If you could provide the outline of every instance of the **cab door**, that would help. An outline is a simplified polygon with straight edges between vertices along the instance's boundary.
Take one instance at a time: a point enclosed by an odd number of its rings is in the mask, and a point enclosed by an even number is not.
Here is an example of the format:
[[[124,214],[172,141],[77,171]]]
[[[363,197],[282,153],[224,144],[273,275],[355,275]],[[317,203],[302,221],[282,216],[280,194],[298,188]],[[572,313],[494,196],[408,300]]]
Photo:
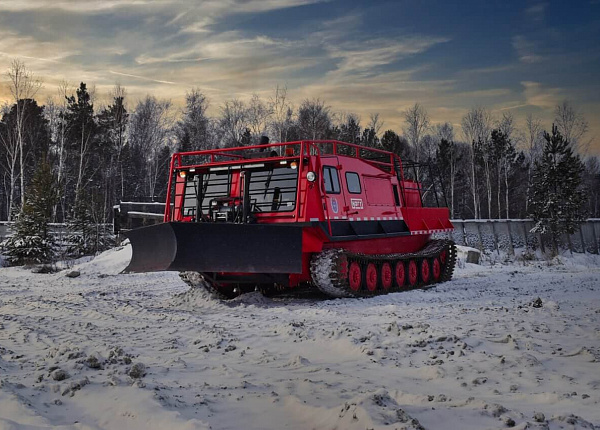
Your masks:
[[[330,219],[345,219],[346,217],[344,210],[346,203],[341,182],[338,157],[334,156],[322,157],[321,160],[322,169],[321,170],[323,191],[325,198],[324,206],[326,218],[328,214]]]

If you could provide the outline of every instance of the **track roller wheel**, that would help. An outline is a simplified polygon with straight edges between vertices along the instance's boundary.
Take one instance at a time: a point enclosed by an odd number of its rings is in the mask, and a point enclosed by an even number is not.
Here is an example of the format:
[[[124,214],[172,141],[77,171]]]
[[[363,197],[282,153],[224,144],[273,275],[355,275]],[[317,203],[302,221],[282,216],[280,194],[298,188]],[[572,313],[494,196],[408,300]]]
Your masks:
[[[433,280],[437,282],[440,279],[442,271],[442,268],[439,257],[436,257],[432,259],[432,272]]]
[[[405,265],[403,261],[397,261],[395,265],[395,271],[394,269],[396,287],[397,286],[399,288],[403,288],[405,284],[406,280],[406,274]]]
[[[376,291],[378,283],[378,272],[375,263],[367,263],[365,274],[365,284],[368,291],[372,292]]]
[[[445,265],[447,260],[447,256],[448,254],[446,249],[445,249],[440,253],[439,258],[440,262],[443,267]]]
[[[431,267],[428,259],[426,258],[425,258],[421,260],[420,267],[420,277],[423,284],[427,284],[430,280],[431,274]]]
[[[392,287],[394,278],[392,268],[390,263],[386,262],[384,262],[381,267],[381,285],[383,290],[386,291],[390,289]]]
[[[348,284],[351,290],[356,292],[360,290],[361,286],[362,276],[362,271],[361,267],[359,263],[354,261],[355,262],[351,262],[348,271]]]
[[[413,259],[411,259],[408,264],[408,274],[407,272],[408,282],[409,286],[412,287],[416,286],[418,279],[418,273],[417,262]]]

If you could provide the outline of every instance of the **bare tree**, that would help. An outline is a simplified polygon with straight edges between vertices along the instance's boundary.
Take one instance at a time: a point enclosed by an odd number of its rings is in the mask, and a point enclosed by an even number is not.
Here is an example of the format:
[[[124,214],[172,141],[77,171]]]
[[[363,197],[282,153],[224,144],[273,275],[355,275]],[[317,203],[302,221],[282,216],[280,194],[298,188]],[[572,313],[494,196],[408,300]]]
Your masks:
[[[534,162],[539,158],[542,149],[543,129],[541,120],[538,118],[534,118],[532,114],[528,114],[526,118],[526,136],[525,141],[529,160],[528,173],[528,180],[526,194],[525,209],[525,213],[528,213],[528,207],[530,195]]]
[[[427,162],[430,162],[435,156],[438,142],[435,136],[433,136],[430,134],[425,134],[421,141],[421,156],[426,158]]]
[[[223,137],[223,147],[240,145],[242,138],[248,126],[248,112],[244,103],[238,99],[234,99],[225,102],[221,109],[221,116],[219,122],[219,126],[222,132]]]
[[[462,130],[466,141],[471,144],[471,187],[474,209],[474,215],[476,219],[481,218],[479,200],[477,190],[475,152],[475,145],[481,144],[485,146],[489,141],[493,120],[490,112],[485,107],[474,107],[464,116],[461,122]],[[491,205],[491,184],[489,178],[489,163],[486,163],[487,167],[486,171],[486,175],[488,195],[488,201]]]
[[[434,135],[434,140],[437,146],[436,156],[440,157],[440,154],[449,158],[445,160],[438,160],[438,166],[443,165],[447,166],[449,180],[450,194],[450,208],[451,218],[454,218],[455,204],[455,198],[456,180],[458,169],[459,156],[457,144],[454,142],[455,138],[453,125],[448,122],[441,124],[437,124],[433,127]]]
[[[302,103],[298,112],[298,122],[301,138],[305,139],[306,138],[314,140],[322,139],[326,138],[331,128],[332,121],[331,108],[318,98],[313,100],[305,99]]]
[[[11,64],[7,73],[9,80],[9,86],[11,94],[16,105],[16,137],[19,150],[20,179],[21,193],[21,211],[25,203],[25,180],[24,151],[23,147],[24,140],[23,136],[24,132],[23,127],[24,120],[26,113],[28,101],[32,99],[42,86],[42,82],[33,75],[20,60],[14,59]],[[23,103],[18,103],[23,99]]]
[[[247,108],[248,124],[253,137],[256,140],[266,133],[270,117],[272,113],[270,106],[263,102],[255,92],[252,96]]]
[[[380,114],[378,113],[371,113],[369,116],[369,121],[367,125],[367,129],[372,129],[375,133],[376,136],[379,136],[380,132],[384,125],[384,121],[380,118]]]
[[[167,100],[158,100],[152,96],[146,96],[146,98],[138,103],[131,117],[129,131],[129,140],[131,145],[139,149],[139,152],[144,155],[146,184],[146,191],[151,199],[154,198],[161,169],[161,167],[166,161],[161,158],[170,142],[174,121],[171,102]]]
[[[19,146],[15,131],[15,127],[11,124],[7,122],[8,115],[11,109],[10,105],[4,104],[1,109],[3,120],[2,126],[0,129],[0,144],[2,145],[4,157],[0,161],[0,165],[6,173],[8,171],[7,202],[7,217],[10,222],[13,218],[13,213],[15,194],[19,177],[18,163],[19,157]]]
[[[448,122],[441,124],[436,124],[434,127],[434,132],[436,136],[438,141],[444,139],[449,142],[454,141],[455,137],[454,136],[454,128],[452,124]]]
[[[67,123],[65,119],[68,103],[68,95],[71,90],[70,84],[66,81],[62,81],[58,86],[57,91],[58,99],[56,102],[53,97],[48,97],[44,111],[49,125],[51,139],[53,143],[53,152],[57,162],[57,166],[55,166],[55,172],[59,188],[64,188],[65,184],[64,180],[66,168],[66,154]],[[53,219],[57,220],[58,206],[62,205],[62,219],[66,219],[66,212],[64,191],[61,198],[57,199],[53,212]]]
[[[498,218],[501,218],[501,187],[502,179],[504,179],[505,193],[505,202],[506,218],[509,219],[509,192],[508,179],[511,168],[512,161],[509,157],[514,156],[514,152],[510,151],[518,132],[512,112],[504,112],[498,124],[498,129],[504,137],[504,147],[493,149],[496,155],[497,181],[497,194]],[[504,176],[501,175],[504,171]]]
[[[565,100],[560,104],[555,107],[555,115],[554,122],[562,136],[564,137],[566,141],[570,142],[575,151],[581,153],[585,153],[587,150],[590,142],[584,141],[584,137],[587,133],[589,129],[589,125],[582,112],[574,107],[570,102]]]
[[[288,138],[288,134],[293,122],[293,108],[287,99],[287,87],[281,87],[278,85],[273,96],[272,96],[269,101],[271,113],[272,111],[270,126],[274,134],[275,139],[279,142],[285,142]]]
[[[430,121],[429,116],[425,108],[417,102],[415,105],[409,108],[404,111],[405,128],[403,129],[405,137],[415,150],[415,161],[419,162],[422,141],[430,126]]]

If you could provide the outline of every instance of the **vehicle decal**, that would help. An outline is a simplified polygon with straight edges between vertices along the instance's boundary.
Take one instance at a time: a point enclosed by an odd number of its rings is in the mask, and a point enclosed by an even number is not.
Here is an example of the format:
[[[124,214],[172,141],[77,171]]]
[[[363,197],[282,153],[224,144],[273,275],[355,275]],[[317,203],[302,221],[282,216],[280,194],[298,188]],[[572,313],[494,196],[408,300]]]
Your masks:
[[[339,211],[339,208],[338,203],[336,198],[331,198],[331,206],[332,210],[336,215]]]
[[[363,200],[361,199],[351,199],[351,208],[354,209],[364,209],[363,204]]]

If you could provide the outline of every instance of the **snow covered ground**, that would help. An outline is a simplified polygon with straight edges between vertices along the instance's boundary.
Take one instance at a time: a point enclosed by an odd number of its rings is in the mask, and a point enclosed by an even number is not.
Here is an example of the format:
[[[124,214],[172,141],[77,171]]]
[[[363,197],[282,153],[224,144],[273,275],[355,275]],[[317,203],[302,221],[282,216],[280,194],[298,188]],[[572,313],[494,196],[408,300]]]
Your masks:
[[[413,291],[368,299],[267,298],[251,293],[230,302],[220,302],[199,289],[190,289],[175,273],[119,274],[129,260],[130,248],[126,246],[74,267],[82,276],[67,278],[68,270],[52,274],[35,274],[24,268],[0,268],[0,429],[39,429],[43,428],[106,429],[491,429],[512,427],[522,429],[590,429],[600,427],[600,258],[588,255],[562,258],[562,264],[541,262],[492,266],[460,264],[454,280],[425,291]]]

